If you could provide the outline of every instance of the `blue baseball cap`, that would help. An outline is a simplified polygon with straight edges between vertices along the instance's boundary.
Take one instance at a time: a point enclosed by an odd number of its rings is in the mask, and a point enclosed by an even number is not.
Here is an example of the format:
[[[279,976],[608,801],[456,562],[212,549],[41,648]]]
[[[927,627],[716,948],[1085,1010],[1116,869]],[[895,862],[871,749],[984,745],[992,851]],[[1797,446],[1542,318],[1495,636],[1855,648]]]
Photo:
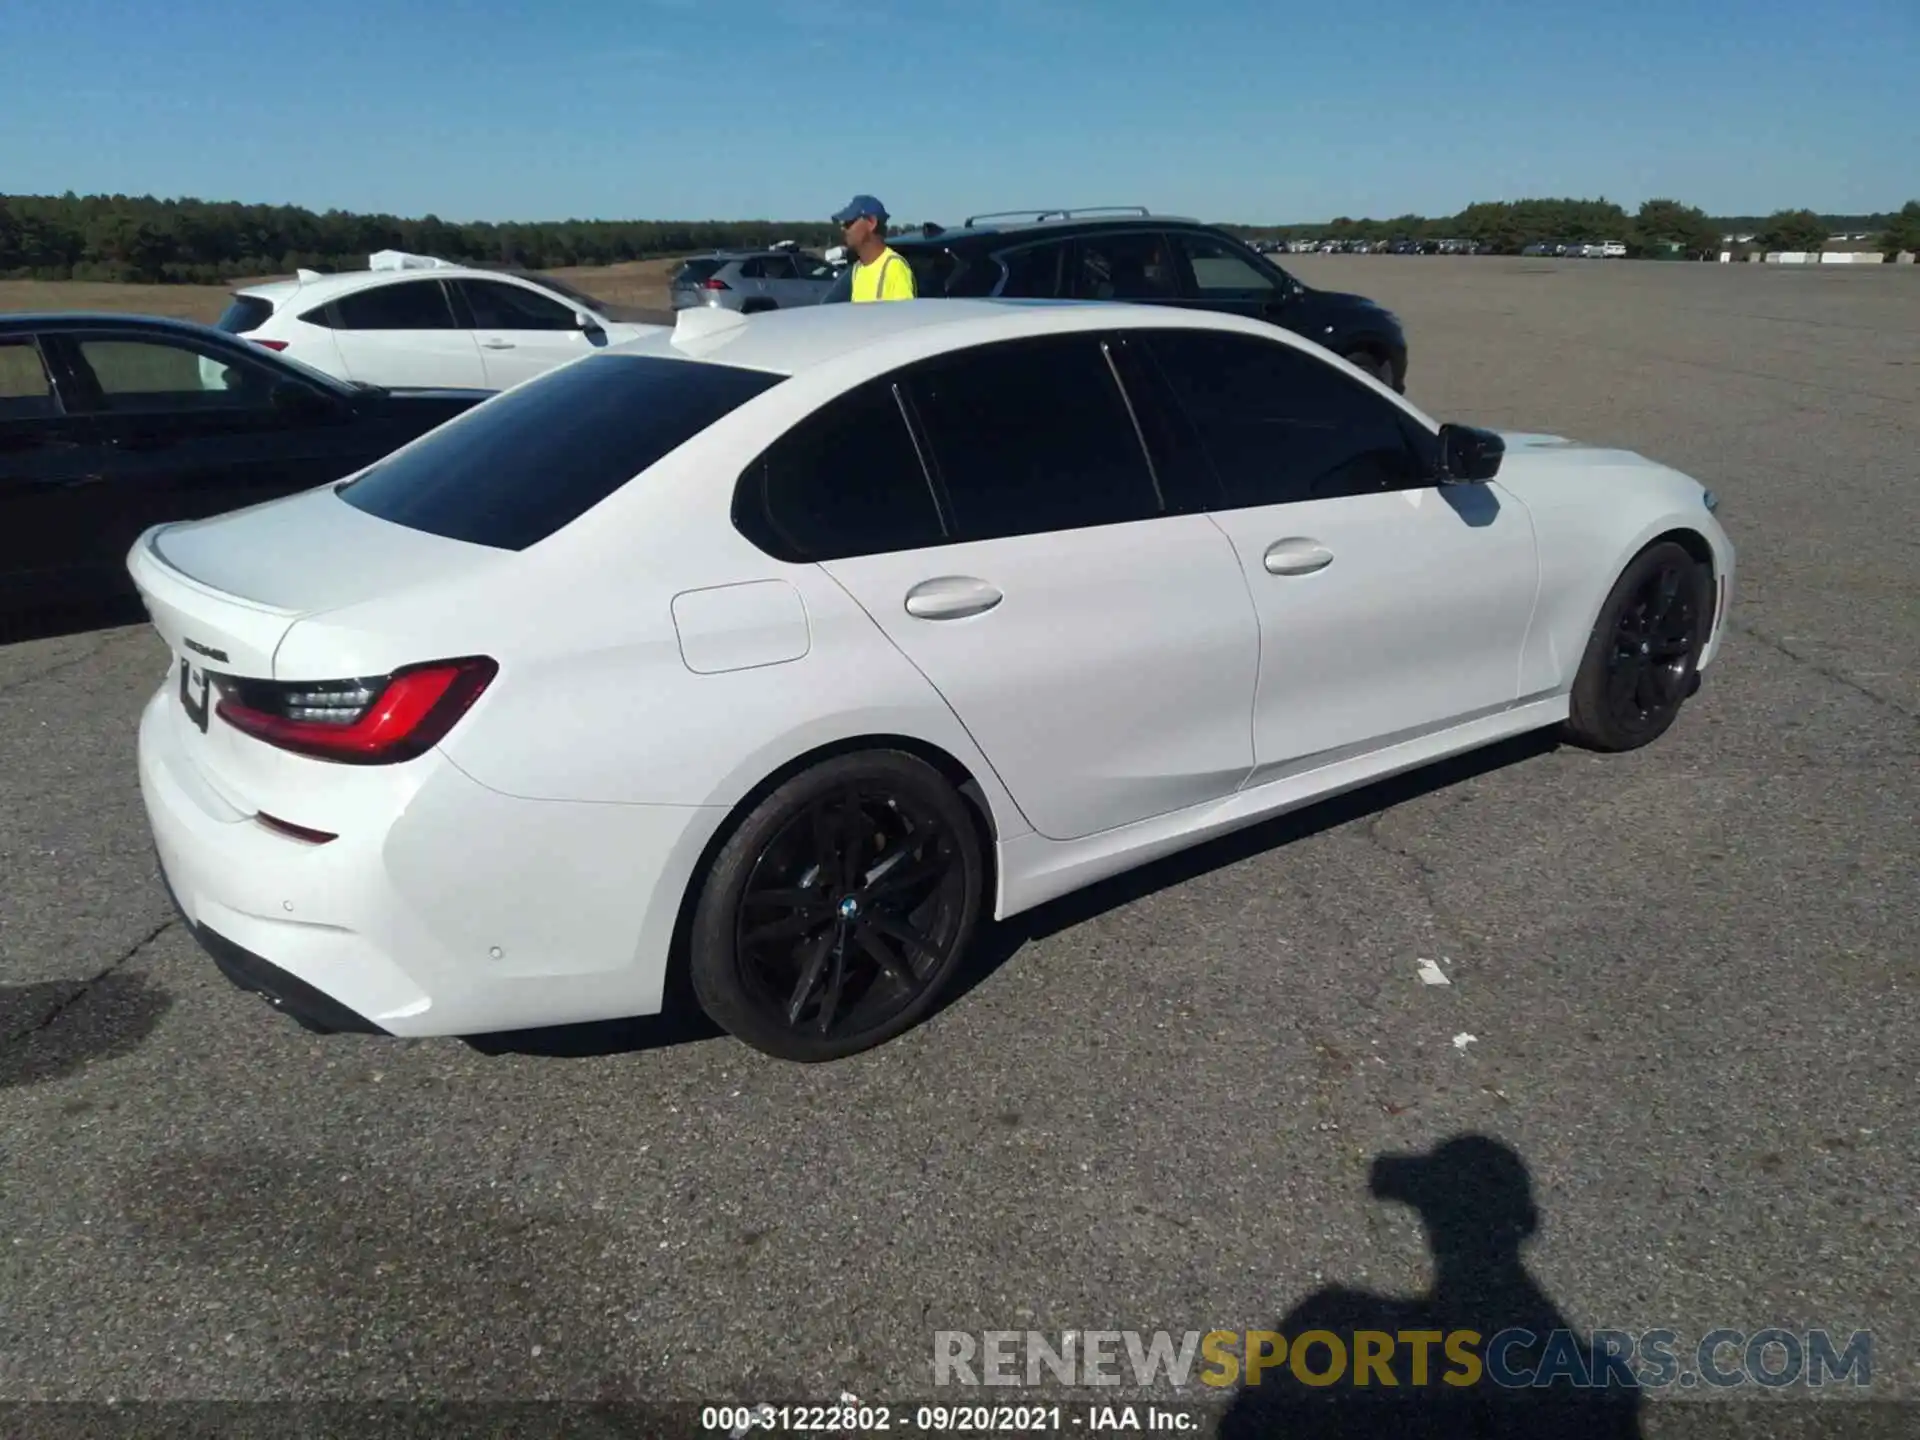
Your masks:
[[[883,222],[890,217],[883,203],[870,194],[857,194],[845,206],[830,217],[833,222],[844,225],[862,217],[870,217]]]

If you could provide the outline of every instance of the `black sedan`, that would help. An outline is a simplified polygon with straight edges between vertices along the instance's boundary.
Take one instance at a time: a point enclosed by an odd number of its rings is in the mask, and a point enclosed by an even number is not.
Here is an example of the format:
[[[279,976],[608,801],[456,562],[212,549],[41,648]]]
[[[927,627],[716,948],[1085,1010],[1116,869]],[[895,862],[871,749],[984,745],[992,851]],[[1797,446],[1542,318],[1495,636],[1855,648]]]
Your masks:
[[[140,533],[152,523],[207,517],[343,478],[489,397],[484,390],[387,390],[342,382],[222,331],[185,321],[121,314],[0,314],[0,612],[130,595],[124,557]]]

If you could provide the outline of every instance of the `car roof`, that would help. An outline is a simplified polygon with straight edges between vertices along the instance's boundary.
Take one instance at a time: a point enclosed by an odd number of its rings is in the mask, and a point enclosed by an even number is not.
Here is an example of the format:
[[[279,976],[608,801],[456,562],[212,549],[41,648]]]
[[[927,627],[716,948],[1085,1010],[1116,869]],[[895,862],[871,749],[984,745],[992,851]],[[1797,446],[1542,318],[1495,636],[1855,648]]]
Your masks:
[[[269,281],[236,289],[233,295],[269,300],[276,308],[297,297],[303,302],[326,302],[342,295],[381,284],[428,279],[506,279],[555,289],[555,293],[565,294],[538,273],[523,270],[441,262],[431,267],[355,270]]]
[[[969,216],[960,226],[917,226],[888,235],[892,244],[938,244],[964,239],[1065,231],[1148,226],[1174,226],[1215,229],[1194,217],[1153,212],[1146,207],[1106,207],[1091,211],[1062,210],[1007,212]]]
[[[211,339],[230,345],[245,344],[239,338],[216,327],[183,318],[128,312],[102,311],[64,311],[60,312],[13,312],[0,314],[0,334],[13,334],[28,331],[47,331],[110,328]]]
[[[873,373],[952,350],[995,341],[1090,330],[1156,328],[1205,329],[1244,334],[1314,352],[1318,347],[1281,327],[1228,312],[1105,301],[966,298],[871,304],[839,304],[792,307],[751,315],[703,307],[679,312],[675,327],[603,350],[603,357],[644,356],[708,362],[791,376],[845,362]]]

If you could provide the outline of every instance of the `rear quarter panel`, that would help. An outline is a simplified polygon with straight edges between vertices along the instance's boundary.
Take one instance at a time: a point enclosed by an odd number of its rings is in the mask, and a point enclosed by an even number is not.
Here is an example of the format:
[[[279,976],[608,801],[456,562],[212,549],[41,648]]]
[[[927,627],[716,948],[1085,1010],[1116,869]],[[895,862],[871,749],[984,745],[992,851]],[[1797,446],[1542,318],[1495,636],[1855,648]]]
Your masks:
[[[499,552],[496,563],[301,620],[280,644],[276,673],[312,677],[384,673],[399,665],[479,653],[499,661],[500,675],[441,745],[442,752],[474,780],[504,794],[538,800],[701,806],[734,804],[768,775],[812,750],[867,735],[906,735],[950,753],[979,780],[1001,835],[1024,833],[1025,823],[970,736],[935,690],[852,599],[817,566],[786,564],[762,553],[732,528],[728,514],[740,457],[719,441],[694,442],[615,498],[526,552]],[[675,614],[713,616],[716,608],[686,598],[753,584],[790,588],[804,620],[803,645],[782,630],[764,663],[713,664],[710,656],[739,653],[724,635],[682,636]],[[750,632],[761,611],[747,607],[744,622]],[[766,636],[747,633],[742,645],[768,644]]]

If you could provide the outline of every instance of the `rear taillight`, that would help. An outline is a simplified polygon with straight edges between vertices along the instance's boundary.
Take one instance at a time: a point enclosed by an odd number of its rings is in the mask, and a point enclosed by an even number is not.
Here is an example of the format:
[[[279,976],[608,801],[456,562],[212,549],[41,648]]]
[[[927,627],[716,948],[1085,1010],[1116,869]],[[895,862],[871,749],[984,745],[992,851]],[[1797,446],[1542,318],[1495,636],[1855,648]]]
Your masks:
[[[391,764],[418,757],[439,743],[497,675],[497,663],[482,656],[404,667],[385,677],[323,682],[279,682],[216,676],[220,697],[215,714],[240,731],[282,749],[327,760],[357,764]]]
[[[713,276],[703,282],[702,288],[709,290],[722,291],[729,290],[730,286],[723,280]]]
[[[267,349],[278,352],[286,349],[289,343],[283,340],[267,339],[252,339],[252,343]]]

